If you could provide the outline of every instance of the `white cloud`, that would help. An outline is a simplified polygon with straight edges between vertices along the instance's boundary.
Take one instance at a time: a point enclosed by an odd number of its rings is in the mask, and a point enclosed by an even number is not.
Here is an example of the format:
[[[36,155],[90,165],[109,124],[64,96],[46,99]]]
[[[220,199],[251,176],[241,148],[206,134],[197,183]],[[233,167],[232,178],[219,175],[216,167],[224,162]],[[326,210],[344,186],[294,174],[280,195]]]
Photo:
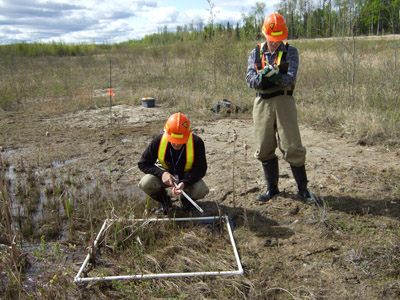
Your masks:
[[[175,30],[176,26],[190,25],[193,21],[196,25],[200,20],[205,24],[209,23],[210,15],[209,7],[205,0],[193,0],[189,3],[185,3],[186,7],[201,7],[202,9],[189,9],[185,10],[165,3],[171,0],[163,0],[136,0],[132,1],[118,0],[0,0],[0,44],[23,41],[32,42],[62,41],[69,43],[90,42],[119,42],[134,38],[140,38],[147,34],[158,31],[160,27],[167,26],[169,30]],[[233,1],[213,1],[215,5],[214,9],[215,23],[225,23],[230,22],[232,25],[241,20],[243,11],[248,11],[254,6],[255,0]]]
[[[179,17],[179,13],[177,9],[174,7],[159,7],[147,12],[142,14],[148,21],[153,23],[153,22],[157,24],[163,24],[176,23]]]
[[[188,10],[184,12],[186,20],[188,20],[188,24],[189,23],[193,20],[203,19],[206,23],[207,22],[209,18],[209,12],[205,10],[201,10],[195,9],[193,10]]]

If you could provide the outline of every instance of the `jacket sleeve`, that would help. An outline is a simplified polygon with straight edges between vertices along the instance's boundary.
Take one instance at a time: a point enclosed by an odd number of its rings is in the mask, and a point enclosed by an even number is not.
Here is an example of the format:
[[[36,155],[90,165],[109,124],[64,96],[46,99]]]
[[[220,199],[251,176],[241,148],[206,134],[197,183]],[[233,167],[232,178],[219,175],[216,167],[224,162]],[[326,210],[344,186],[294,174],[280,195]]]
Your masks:
[[[205,176],[207,169],[207,163],[205,150],[205,146],[203,140],[199,137],[195,135],[193,135],[194,141],[194,160],[192,168],[189,172],[186,172],[184,177],[181,181],[186,185],[184,186],[189,186],[193,184],[201,179]]]
[[[289,86],[293,84],[295,82],[297,74],[299,63],[299,58],[297,49],[293,46],[289,45],[288,51],[286,56],[286,60],[289,64],[289,66],[287,74],[283,74],[282,78],[277,82],[277,85],[282,86]]]
[[[151,174],[160,178],[161,180],[162,176],[162,174],[166,171],[156,166],[156,164],[158,157],[158,150],[160,142],[162,135],[159,135],[151,141],[151,142],[148,146],[143,153],[139,162],[138,161],[138,166],[140,170],[146,174]]]
[[[248,60],[248,66],[247,70],[246,81],[249,87],[251,88],[255,88],[255,89],[259,88],[260,84],[261,84],[260,77],[257,73],[257,71],[255,67],[255,57],[256,53],[255,49],[253,49],[250,54]]]

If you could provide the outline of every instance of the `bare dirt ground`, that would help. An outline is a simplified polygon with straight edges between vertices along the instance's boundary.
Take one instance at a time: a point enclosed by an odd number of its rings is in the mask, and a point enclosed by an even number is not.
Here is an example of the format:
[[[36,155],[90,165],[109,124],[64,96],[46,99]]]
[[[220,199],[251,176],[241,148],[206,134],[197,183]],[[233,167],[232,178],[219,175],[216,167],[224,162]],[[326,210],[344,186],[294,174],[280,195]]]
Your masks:
[[[317,208],[305,204],[296,197],[297,189],[288,164],[282,160],[279,151],[280,173],[280,195],[265,204],[256,203],[255,196],[265,190],[265,183],[260,163],[253,158],[253,130],[251,116],[236,115],[223,118],[191,119],[193,131],[204,139],[209,167],[205,180],[211,190],[206,198],[197,202],[209,215],[226,214],[234,220],[234,234],[245,272],[243,281],[260,291],[255,299],[400,299],[400,184],[400,149],[377,146],[362,146],[353,141],[346,140],[334,132],[323,132],[301,125],[303,143],[307,149],[307,167],[310,188],[327,206]],[[137,169],[137,163],[143,151],[153,136],[161,132],[164,122],[172,112],[160,106],[149,108],[138,106],[121,105],[112,107],[113,122],[110,126],[110,108],[88,110],[72,114],[35,118],[23,117],[17,113],[4,113],[0,121],[1,133],[2,160],[15,167],[16,172],[21,170],[21,164],[33,166],[37,176],[44,178],[52,173],[63,174],[82,174],[86,179],[101,182],[110,181],[114,189],[139,198],[145,197],[136,187],[143,174]],[[77,261],[84,258],[84,249],[79,252]],[[234,132],[238,136],[234,142]]]

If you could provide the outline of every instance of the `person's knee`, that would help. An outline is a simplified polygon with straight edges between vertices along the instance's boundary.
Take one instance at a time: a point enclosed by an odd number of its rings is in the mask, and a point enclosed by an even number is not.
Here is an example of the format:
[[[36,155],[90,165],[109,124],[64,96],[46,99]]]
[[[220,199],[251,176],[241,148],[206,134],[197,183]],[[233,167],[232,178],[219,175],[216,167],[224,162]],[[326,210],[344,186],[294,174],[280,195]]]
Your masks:
[[[198,192],[198,198],[196,199],[202,199],[209,193],[209,189],[204,183],[204,187],[200,190]]]
[[[157,189],[155,188],[151,188],[151,186],[145,182],[141,182],[143,181],[139,182],[139,185],[138,185],[141,190],[148,195],[152,195],[156,193],[157,191]]]
[[[257,150],[254,155],[254,157],[258,160],[262,162],[265,161],[270,160],[276,157],[275,150],[274,148],[272,151],[266,151],[265,153],[261,153],[261,152]]]
[[[140,181],[138,185],[142,190],[142,191],[148,195],[153,195],[159,191],[162,187],[162,181],[158,178],[155,176],[148,174],[146,174]]]
[[[194,185],[189,188],[187,192],[190,197],[194,200],[202,199],[209,193],[209,189],[207,185],[204,183],[205,182],[201,180],[197,182]]]

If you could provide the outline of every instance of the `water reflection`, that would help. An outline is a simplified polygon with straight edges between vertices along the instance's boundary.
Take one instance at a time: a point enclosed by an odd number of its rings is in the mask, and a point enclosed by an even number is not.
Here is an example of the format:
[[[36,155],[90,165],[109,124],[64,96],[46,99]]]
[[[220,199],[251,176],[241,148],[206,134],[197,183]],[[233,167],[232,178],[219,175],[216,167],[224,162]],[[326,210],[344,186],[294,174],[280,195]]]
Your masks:
[[[75,162],[79,160],[87,159],[89,157],[75,157],[77,158],[68,159],[70,160],[60,161],[56,161],[52,162],[52,166],[54,167],[58,167],[60,166],[69,164]]]

